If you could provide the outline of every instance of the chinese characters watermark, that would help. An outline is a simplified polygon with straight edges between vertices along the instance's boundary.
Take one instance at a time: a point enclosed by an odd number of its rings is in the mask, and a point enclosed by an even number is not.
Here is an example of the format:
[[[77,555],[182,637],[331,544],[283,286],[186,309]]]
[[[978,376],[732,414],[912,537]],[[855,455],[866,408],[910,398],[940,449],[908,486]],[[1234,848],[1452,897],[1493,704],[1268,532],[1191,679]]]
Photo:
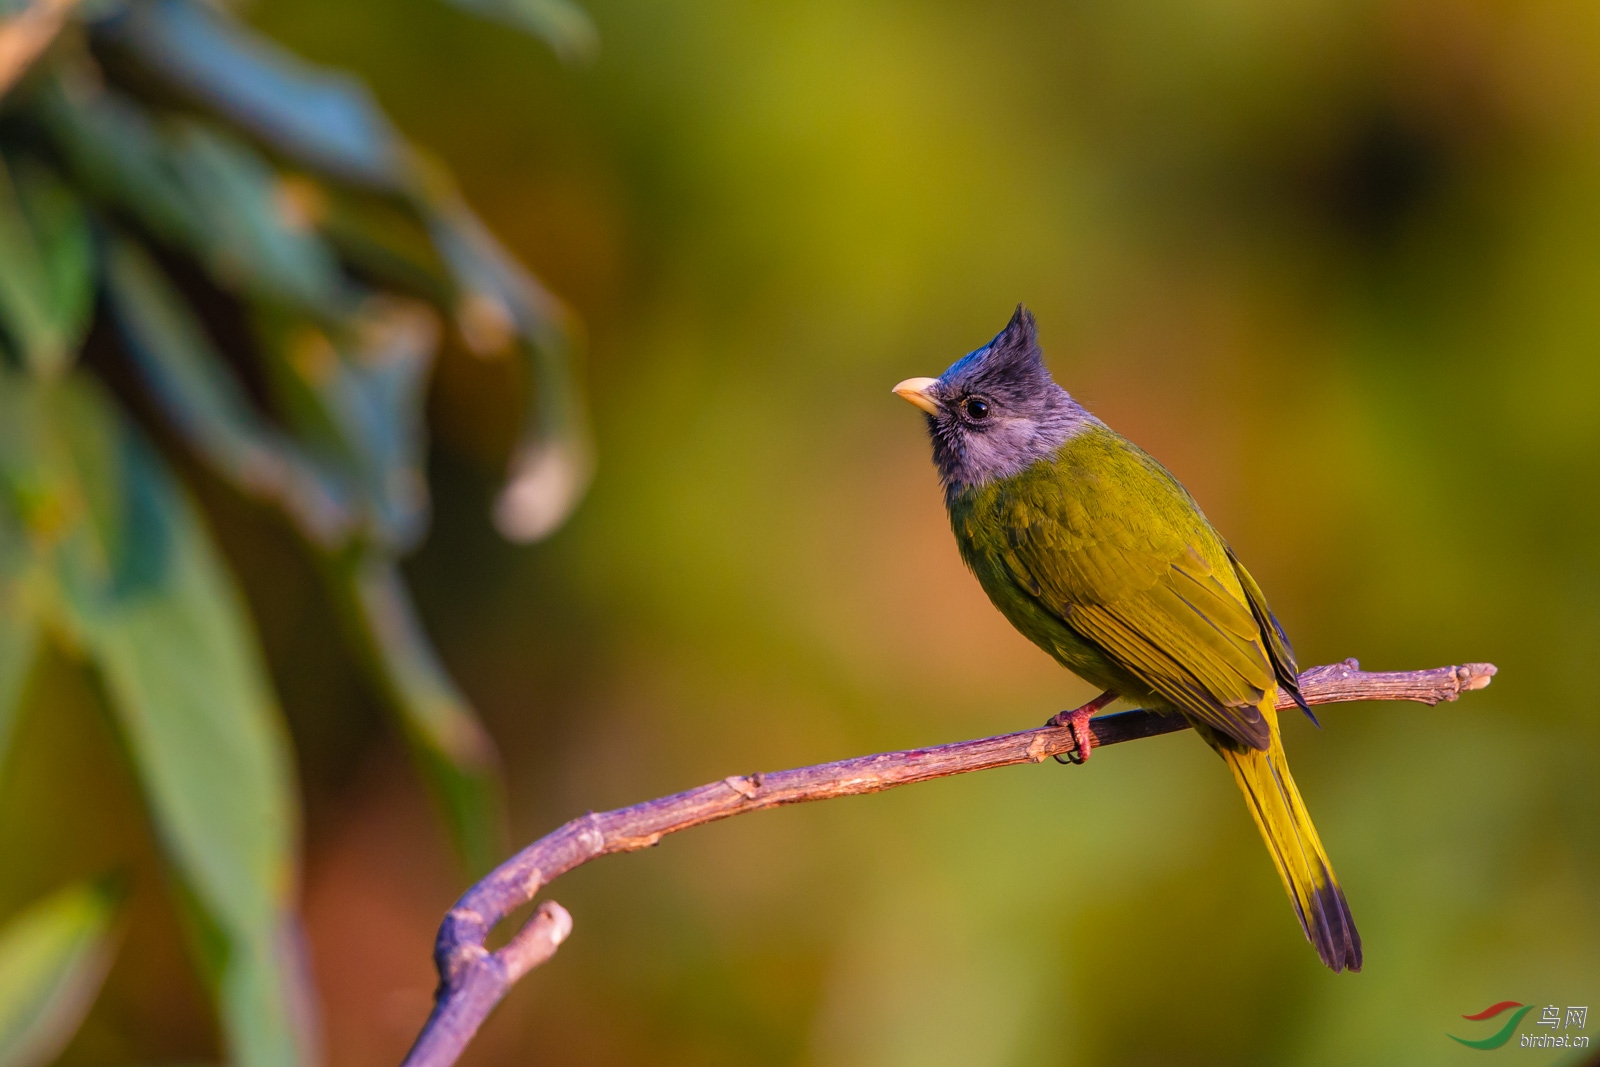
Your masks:
[[[1567,1006],[1564,1015],[1560,1007],[1550,1003],[1542,1009],[1537,1025],[1562,1030],[1586,1028],[1587,1006]],[[1524,1048],[1586,1048],[1589,1044],[1588,1036],[1563,1033],[1558,1036],[1554,1034],[1521,1034],[1520,1045]]]

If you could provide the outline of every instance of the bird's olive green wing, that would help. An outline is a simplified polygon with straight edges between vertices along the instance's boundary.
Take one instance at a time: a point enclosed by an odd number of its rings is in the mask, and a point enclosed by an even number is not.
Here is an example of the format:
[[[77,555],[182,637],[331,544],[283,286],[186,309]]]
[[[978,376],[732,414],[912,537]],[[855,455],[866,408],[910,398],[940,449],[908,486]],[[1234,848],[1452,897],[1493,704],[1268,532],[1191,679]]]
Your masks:
[[[1219,538],[1182,486],[1154,460],[1109,430],[1096,430],[1068,442],[1054,462],[1043,464],[1014,480],[1001,503],[1009,543],[1006,562],[1019,583],[1054,614],[1172,706],[1253,748],[1266,749],[1271,731],[1259,707],[1277,679],[1259,625]]]

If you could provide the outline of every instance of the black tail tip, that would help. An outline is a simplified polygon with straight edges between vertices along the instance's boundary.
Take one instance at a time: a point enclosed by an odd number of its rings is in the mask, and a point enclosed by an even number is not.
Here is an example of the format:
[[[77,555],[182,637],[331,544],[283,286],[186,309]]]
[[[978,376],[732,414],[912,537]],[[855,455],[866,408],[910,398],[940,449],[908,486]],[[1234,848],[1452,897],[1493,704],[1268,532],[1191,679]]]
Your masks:
[[[1343,971],[1360,972],[1363,961],[1361,940],[1342,890],[1331,880],[1315,892],[1316,912],[1307,934],[1324,964],[1336,973]]]

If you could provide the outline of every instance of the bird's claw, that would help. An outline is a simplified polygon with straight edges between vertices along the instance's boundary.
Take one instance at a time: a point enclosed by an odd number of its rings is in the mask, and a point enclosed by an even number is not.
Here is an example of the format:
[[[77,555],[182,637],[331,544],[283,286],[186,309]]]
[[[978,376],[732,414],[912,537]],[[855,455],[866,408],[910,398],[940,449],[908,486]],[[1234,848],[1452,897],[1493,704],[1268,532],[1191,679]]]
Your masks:
[[[1094,741],[1092,731],[1089,724],[1092,717],[1115,699],[1115,694],[1108,692],[1076,709],[1060,712],[1047,721],[1046,726],[1057,727],[1066,726],[1071,730],[1075,748],[1064,757],[1060,754],[1054,757],[1058,763],[1080,765],[1086,762],[1091,754]]]
[[[1092,752],[1093,736],[1089,726],[1089,721],[1097,708],[1087,706],[1075,710],[1059,714],[1051,720],[1053,725],[1068,727],[1072,733],[1075,748],[1064,757],[1056,756],[1057,762],[1079,765],[1086,763]]]

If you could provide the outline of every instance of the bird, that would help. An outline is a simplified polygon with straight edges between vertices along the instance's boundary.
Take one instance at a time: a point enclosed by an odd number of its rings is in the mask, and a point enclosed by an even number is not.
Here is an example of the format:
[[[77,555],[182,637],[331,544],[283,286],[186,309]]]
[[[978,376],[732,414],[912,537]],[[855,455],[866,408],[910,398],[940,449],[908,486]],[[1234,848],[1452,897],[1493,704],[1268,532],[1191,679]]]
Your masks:
[[[1089,718],[1119,698],[1158,713],[1181,714],[1228,765],[1259,829],[1308,940],[1333,972],[1361,970],[1363,948],[1345,897],[1286,762],[1276,711],[1280,691],[1316,722],[1300,691],[1294,651],[1260,588],[1184,486],[1159,462],[1087,410],[1054,381],[1043,359],[1034,316],[1021,304],[995,339],[956,361],[937,378],[910,378],[892,391],[923,411],[959,554],[998,610],[1016,629],[1062,665],[1102,691],[1093,701],[1049,720],[1072,731],[1076,763],[1088,760],[1093,746]]]

